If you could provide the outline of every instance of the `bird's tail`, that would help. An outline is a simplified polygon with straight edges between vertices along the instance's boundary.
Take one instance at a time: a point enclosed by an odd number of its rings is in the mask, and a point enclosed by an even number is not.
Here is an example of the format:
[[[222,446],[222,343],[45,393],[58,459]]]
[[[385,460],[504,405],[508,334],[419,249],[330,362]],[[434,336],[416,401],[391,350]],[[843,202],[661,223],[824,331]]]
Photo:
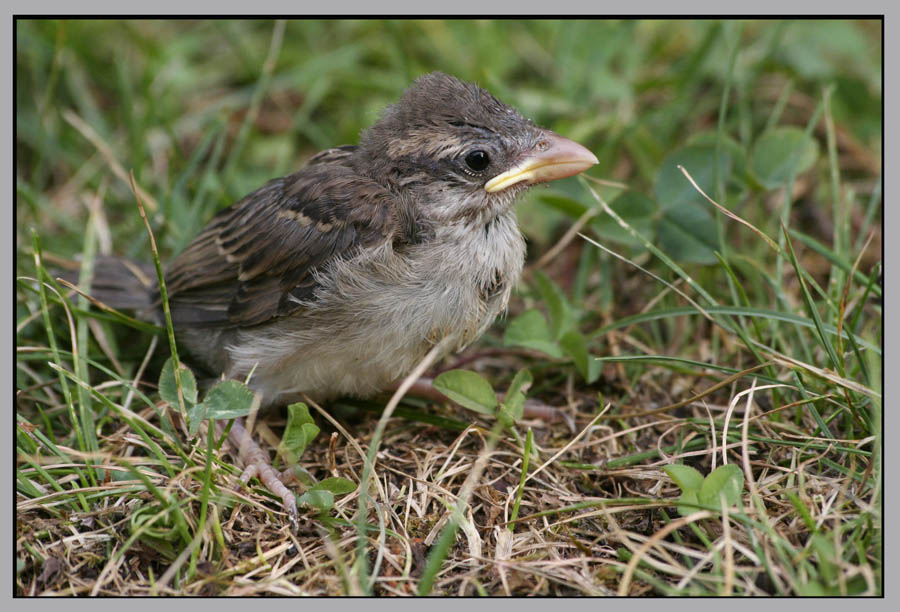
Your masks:
[[[89,294],[93,298],[117,310],[125,309],[137,311],[143,318],[155,319],[158,301],[158,291],[157,276],[153,265],[110,256],[96,256],[93,267],[94,271]],[[77,273],[68,273],[61,275],[72,283],[77,279]]]

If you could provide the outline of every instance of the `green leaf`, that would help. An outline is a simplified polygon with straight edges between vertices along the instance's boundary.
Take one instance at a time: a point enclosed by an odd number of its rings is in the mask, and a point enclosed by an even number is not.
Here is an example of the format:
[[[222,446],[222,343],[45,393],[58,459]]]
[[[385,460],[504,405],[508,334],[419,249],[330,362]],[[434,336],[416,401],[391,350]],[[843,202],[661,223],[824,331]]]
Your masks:
[[[781,126],[765,132],[754,145],[750,161],[751,171],[760,183],[768,189],[775,189],[785,185],[790,178],[807,170],[814,164],[818,156],[818,143],[802,129],[792,126]]]
[[[511,382],[507,392],[507,398],[513,394],[519,393],[524,395],[531,386],[533,382],[533,377],[528,369],[523,368],[518,371]]]
[[[724,495],[728,507],[736,505],[740,502],[744,481],[743,471],[735,464],[722,465],[704,478],[699,491],[698,498],[701,504],[716,508],[720,507],[719,494]]]
[[[203,402],[192,405],[188,404],[187,409],[187,417],[189,433],[192,436],[196,435],[199,430],[200,425],[206,418],[207,405]]]
[[[503,427],[507,428],[511,427],[522,418],[524,411],[524,396],[523,398],[523,402],[509,405],[505,404],[500,404],[497,415],[498,419]]]
[[[572,358],[576,368],[587,383],[593,383],[599,376],[602,370],[602,364],[598,362],[588,353],[586,341],[584,335],[574,329],[567,332],[560,338],[559,343],[566,353]]]
[[[610,204],[610,208],[640,234],[649,240],[654,241],[656,217],[661,210],[657,202],[643,194],[635,191],[625,191],[615,198]],[[615,242],[631,246],[640,246],[641,242],[620,226],[616,220],[607,214],[602,213],[591,222],[591,226],[602,240]]]
[[[254,399],[254,393],[244,384],[235,380],[225,380],[212,387],[207,393],[203,402],[207,408],[206,417],[212,420],[230,419],[244,417],[250,413]]]
[[[664,159],[657,174],[654,188],[657,202],[664,211],[681,211],[685,205],[695,205],[706,211],[708,205],[703,197],[691,184],[678,167],[683,166],[702,190],[713,199],[716,194],[716,145],[702,144],[688,146],[675,150]],[[722,185],[727,184],[731,174],[731,158],[726,148],[719,152],[719,179]]]
[[[179,403],[174,370],[174,362],[170,356],[165,363],[161,372],[159,380],[159,389],[160,397],[170,405],[179,409]],[[187,409],[197,403],[197,387],[196,380],[192,371],[182,364],[179,368],[183,398]]]
[[[575,317],[567,300],[561,289],[542,272],[536,272],[535,277],[536,283],[548,308],[550,316],[550,331],[552,338],[558,339],[566,332],[575,327]]]
[[[691,263],[712,264],[717,262],[713,252],[717,249],[716,226],[707,202],[682,173],[678,166],[684,167],[703,191],[712,197],[716,196],[716,146],[709,143],[684,147],[671,152],[663,161],[656,176],[655,189],[656,199],[663,212],[658,228],[660,248],[674,260]],[[718,156],[718,178],[721,184],[726,185],[732,173],[732,163],[727,148],[723,147]]]
[[[337,477],[331,477],[321,481],[310,487],[309,491],[318,491],[322,490],[329,491],[335,495],[340,495],[349,493],[355,491],[357,487],[356,483],[348,479]]]
[[[714,252],[717,248],[715,220],[707,209],[696,203],[685,203],[677,210],[666,210],[660,220],[658,229],[659,233],[658,240],[660,249],[676,261],[709,265],[717,262]]]
[[[687,516],[699,510],[699,508],[695,505],[699,504],[697,491],[692,489],[688,491],[683,492],[678,501],[677,510],[680,515]]]
[[[699,491],[703,482],[703,476],[699,471],[692,467],[681,464],[669,464],[662,468],[671,479],[680,487],[683,492],[692,491]]]
[[[326,511],[330,509],[334,506],[334,495],[331,491],[323,489],[315,490],[311,489],[296,498],[298,505],[306,505],[321,511]]]
[[[520,346],[537,350],[556,358],[562,357],[562,352],[554,341],[544,316],[537,309],[530,309],[512,320],[507,327],[503,339],[504,346]]]
[[[433,382],[433,386],[444,395],[462,406],[484,414],[494,415],[498,404],[496,396],[490,384],[477,373],[465,370],[453,370],[440,374]]]
[[[310,488],[317,484],[316,479],[305,469],[301,463],[297,462],[291,462],[293,463],[286,468],[290,471],[292,477],[305,488]]]
[[[531,385],[533,381],[532,374],[526,369],[520,369],[514,377],[506,394],[504,401],[500,406],[498,415],[504,426],[508,427],[519,421],[523,415],[526,396],[525,393]]]
[[[732,138],[724,134],[720,136],[716,129],[710,129],[692,134],[688,139],[687,145],[705,145],[715,148],[718,140],[721,146],[730,157],[731,165],[731,174],[738,178],[744,175],[747,171],[747,153],[745,147]]]
[[[296,462],[303,453],[308,444],[317,436],[320,430],[315,424],[305,403],[299,402],[287,406],[288,415],[287,424],[278,451],[284,457],[291,463]]]

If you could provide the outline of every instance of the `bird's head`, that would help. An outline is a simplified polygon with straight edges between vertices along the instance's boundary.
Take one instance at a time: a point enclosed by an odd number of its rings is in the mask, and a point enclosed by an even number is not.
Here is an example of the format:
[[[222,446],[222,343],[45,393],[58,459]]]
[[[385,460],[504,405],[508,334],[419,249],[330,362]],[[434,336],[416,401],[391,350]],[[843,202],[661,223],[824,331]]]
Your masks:
[[[387,108],[378,122],[362,134],[359,151],[372,176],[392,189],[412,194],[431,218],[442,221],[469,220],[485,223],[510,207],[518,193],[531,185],[575,175],[597,163],[597,158],[583,146],[538,126],[482,88],[435,71],[418,78],[407,90],[397,103]]]

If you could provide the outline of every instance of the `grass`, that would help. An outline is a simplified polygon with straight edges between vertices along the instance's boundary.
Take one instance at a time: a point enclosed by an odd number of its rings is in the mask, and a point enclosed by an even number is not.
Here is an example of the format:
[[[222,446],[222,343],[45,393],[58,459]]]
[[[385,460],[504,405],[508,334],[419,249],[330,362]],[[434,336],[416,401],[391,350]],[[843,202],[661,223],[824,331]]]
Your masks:
[[[21,595],[335,595],[879,595],[883,594],[881,23],[876,21],[20,21],[16,21],[16,335],[16,594]],[[536,121],[591,148],[601,162],[584,177],[533,190],[517,207],[530,248],[525,272],[506,317],[466,351],[431,366],[430,375],[470,369],[502,397],[476,412],[433,398],[346,400],[309,408],[317,432],[298,461],[305,471],[304,524],[291,534],[278,500],[255,482],[237,489],[239,470],[221,437],[189,430],[175,404],[195,402],[182,376],[180,397],[156,386],[169,351],[163,332],[127,316],[97,311],[86,298],[53,281],[59,269],[77,257],[85,278],[98,252],[168,262],[216,212],[274,176],[290,173],[321,148],[352,142],[418,74],[436,68],[480,83]],[[669,475],[695,468],[704,478],[725,464],[741,468],[736,501],[716,493],[692,497]],[[256,436],[267,450],[277,448],[286,421],[274,414],[257,423]],[[517,390],[565,415],[559,420],[520,417]],[[311,483],[344,479],[356,486],[323,493]],[[154,250],[131,189],[131,173],[157,246]]]

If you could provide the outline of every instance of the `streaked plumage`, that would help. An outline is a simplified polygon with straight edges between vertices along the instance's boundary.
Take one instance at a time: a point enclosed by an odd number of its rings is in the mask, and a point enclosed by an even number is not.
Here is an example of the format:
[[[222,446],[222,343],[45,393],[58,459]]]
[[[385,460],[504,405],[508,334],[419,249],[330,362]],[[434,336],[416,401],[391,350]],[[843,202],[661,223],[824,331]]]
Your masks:
[[[535,125],[483,89],[437,72],[420,77],[377,123],[363,133],[359,145],[338,147],[318,153],[300,172],[273,180],[217,215],[165,272],[177,340],[193,362],[212,374],[244,379],[252,369],[251,386],[262,394],[264,404],[281,403],[305,393],[319,400],[342,395],[372,395],[407,373],[437,341],[448,337],[448,349],[460,349],[478,337],[504,308],[523,265],[525,247],[512,207],[516,195],[530,184],[573,174],[597,162],[587,150]],[[131,284],[131,295],[117,302],[114,291],[103,295],[113,305],[135,306],[134,291],[144,291],[147,305],[159,303],[153,286]],[[108,266],[120,276],[106,283],[100,270],[98,287],[123,286],[121,265]]]

